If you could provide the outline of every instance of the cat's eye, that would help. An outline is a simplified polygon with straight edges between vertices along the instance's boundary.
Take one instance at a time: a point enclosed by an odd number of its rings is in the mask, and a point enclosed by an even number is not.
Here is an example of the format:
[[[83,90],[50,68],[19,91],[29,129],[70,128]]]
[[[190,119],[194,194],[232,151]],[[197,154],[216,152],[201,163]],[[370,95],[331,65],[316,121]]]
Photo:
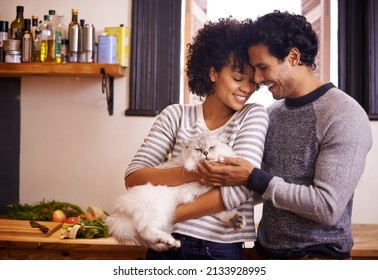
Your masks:
[[[209,146],[209,151],[213,150],[215,147],[216,146],[211,146],[210,148]]]
[[[201,153],[202,153],[202,149],[198,148],[195,148],[195,150]]]

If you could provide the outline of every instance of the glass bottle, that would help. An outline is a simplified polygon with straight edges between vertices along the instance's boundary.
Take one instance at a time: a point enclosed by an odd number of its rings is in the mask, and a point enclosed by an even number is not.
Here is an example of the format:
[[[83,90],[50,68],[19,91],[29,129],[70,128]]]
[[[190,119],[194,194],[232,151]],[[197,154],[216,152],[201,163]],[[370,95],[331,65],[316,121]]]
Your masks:
[[[63,22],[64,22],[64,16],[62,15],[58,15],[57,20],[57,31],[60,32],[61,36],[60,49],[60,55],[61,61],[62,63],[66,63],[67,61],[68,41],[67,32],[67,29]]]
[[[37,28],[38,30],[38,16],[32,15],[31,33],[33,38],[34,39],[36,35],[36,33],[35,35]]]
[[[29,63],[31,62],[32,50],[32,43],[31,24],[31,20],[29,19],[25,19],[24,22],[24,28],[22,36],[22,45],[21,58],[21,62],[25,63]]]
[[[40,57],[40,61],[43,62],[47,62],[48,60],[48,55],[49,51],[48,50],[48,45],[49,47],[48,41],[51,35],[51,31],[48,24],[49,18],[49,16],[48,15],[44,15],[44,19],[41,26],[41,42]]]
[[[52,62],[56,62],[56,51],[57,47],[56,45],[57,41],[56,36],[56,32],[57,26],[55,16],[55,10],[49,10],[48,15],[49,13],[48,26],[49,30],[50,28],[50,35],[48,38],[48,54],[47,61]],[[59,49],[59,58],[60,56],[60,47],[58,47]],[[60,43],[60,35],[59,37],[59,45]]]
[[[32,62],[41,62],[41,30],[37,29],[35,31],[35,38],[33,38],[32,59]]]
[[[16,19],[13,21],[12,22],[9,31],[9,39],[13,39],[20,40],[22,39],[22,34],[24,27],[24,15],[23,17],[24,7],[22,6],[17,6],[17,12]]]
[[[78,13],[78,9],[74,8],[72,10],[72,18],[68,28],[69,49],[68,52],[68,61],[74,63],[78,62],[79,41],[79,32]]]

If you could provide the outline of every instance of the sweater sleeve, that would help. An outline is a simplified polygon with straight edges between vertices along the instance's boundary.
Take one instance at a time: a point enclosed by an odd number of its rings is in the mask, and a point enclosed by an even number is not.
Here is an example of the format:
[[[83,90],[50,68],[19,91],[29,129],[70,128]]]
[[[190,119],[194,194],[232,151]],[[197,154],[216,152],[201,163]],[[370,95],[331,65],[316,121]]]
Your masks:
[[[129,165],[125,172],[125,177],[139,169],[145,167],[154,167],[161,164],[166,158],[169,153],[170,153],[175,142],[177,130],[179,126],[180,120],[182,113],[182,107],[177,104],[166,107],[166,108],[159,114],[144,141]]]
[[[234,133],[231,134],[231,144],[237,155],[251,162],[255,166],[260,167],[263,155],[265,141],[268,125],[268,116],[266,110],[262,105],[256,104],[248,104],[239,114],[238,125],[234,127]],[[251,198],[251,193],[246,186],[238,186],[234,187],[221,187],[221,191],[223,202],[227,210],[235,208],[244,203]]]

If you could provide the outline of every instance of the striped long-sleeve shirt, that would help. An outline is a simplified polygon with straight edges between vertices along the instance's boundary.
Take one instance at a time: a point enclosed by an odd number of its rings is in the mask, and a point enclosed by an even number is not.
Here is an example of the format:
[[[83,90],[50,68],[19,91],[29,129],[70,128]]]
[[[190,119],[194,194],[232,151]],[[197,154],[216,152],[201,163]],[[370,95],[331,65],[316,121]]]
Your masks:
[[[268,116],[265,108],[258,104],[248,104],[234,114],[225,125],[210,132],[205,123],[202,104],[196,106],[175,104],[165,108],[157,118],[144,142],[129,165],[125,173],[125,177],[137,170],[144,167],[154,167],[161,164],[170,152],[173,158],[180,156],[184,145],[188,139],[195,137],[203,133],[214,133],[225,139],[229,146],[240,156],[251,162],[255,167],[260,167],[262,159],[266,134],[268,126]],[[247,226],[241,231],[237,232],[231,227],[226,225],[213,216],[206,216],[196,219],[192,219],[175,225],[174,232],[206,240],[225,243],[255,241],[255,231],[254,216],[251,192],[245,186],[229,187],[221,187],[222,200],[227,210],[237,208],[247,218]]]

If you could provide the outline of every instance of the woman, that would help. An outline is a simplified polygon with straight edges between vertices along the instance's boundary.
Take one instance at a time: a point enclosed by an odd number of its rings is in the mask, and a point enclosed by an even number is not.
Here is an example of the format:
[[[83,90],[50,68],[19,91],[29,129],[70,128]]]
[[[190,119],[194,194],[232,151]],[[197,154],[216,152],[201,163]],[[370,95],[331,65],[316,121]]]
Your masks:
[[[199,31],[188,49],[187,66],[188,85],[192,93],[206,99],[201,105],[170,105],[161,112],[144,142],[127,169],[125,175],[125,187],[132,187],[150,182],[155,185],[161,184],[177,187],[181,184],[201,179],[196,173],[184,171],[183,167],[164,169],[155,169],[170,153],[173,158],[179,156],[188,139],[203,133],[215,134],[224,138],[237,154],[259,167],[261,163],[268,120],[265,108],[257,104],[245,104],[257,87],[253,77],[254,73],[248,60],[242,25],[238,20],[228,18],[213,22],[209,22]],[[231,187],[226,186],[211,190],[191,203],[177,207],[176,222],[173,235],[181,241],[181,249],[164,252],[148,250],[146,259],[242,259],[243,243],[255,241],[255,230],[253,216],[252,194],[243,186]],[[211,215],[220,211],[236,208],[247,218],[247,224],[242,231],[235,232],[232,227],[227,226]]]

